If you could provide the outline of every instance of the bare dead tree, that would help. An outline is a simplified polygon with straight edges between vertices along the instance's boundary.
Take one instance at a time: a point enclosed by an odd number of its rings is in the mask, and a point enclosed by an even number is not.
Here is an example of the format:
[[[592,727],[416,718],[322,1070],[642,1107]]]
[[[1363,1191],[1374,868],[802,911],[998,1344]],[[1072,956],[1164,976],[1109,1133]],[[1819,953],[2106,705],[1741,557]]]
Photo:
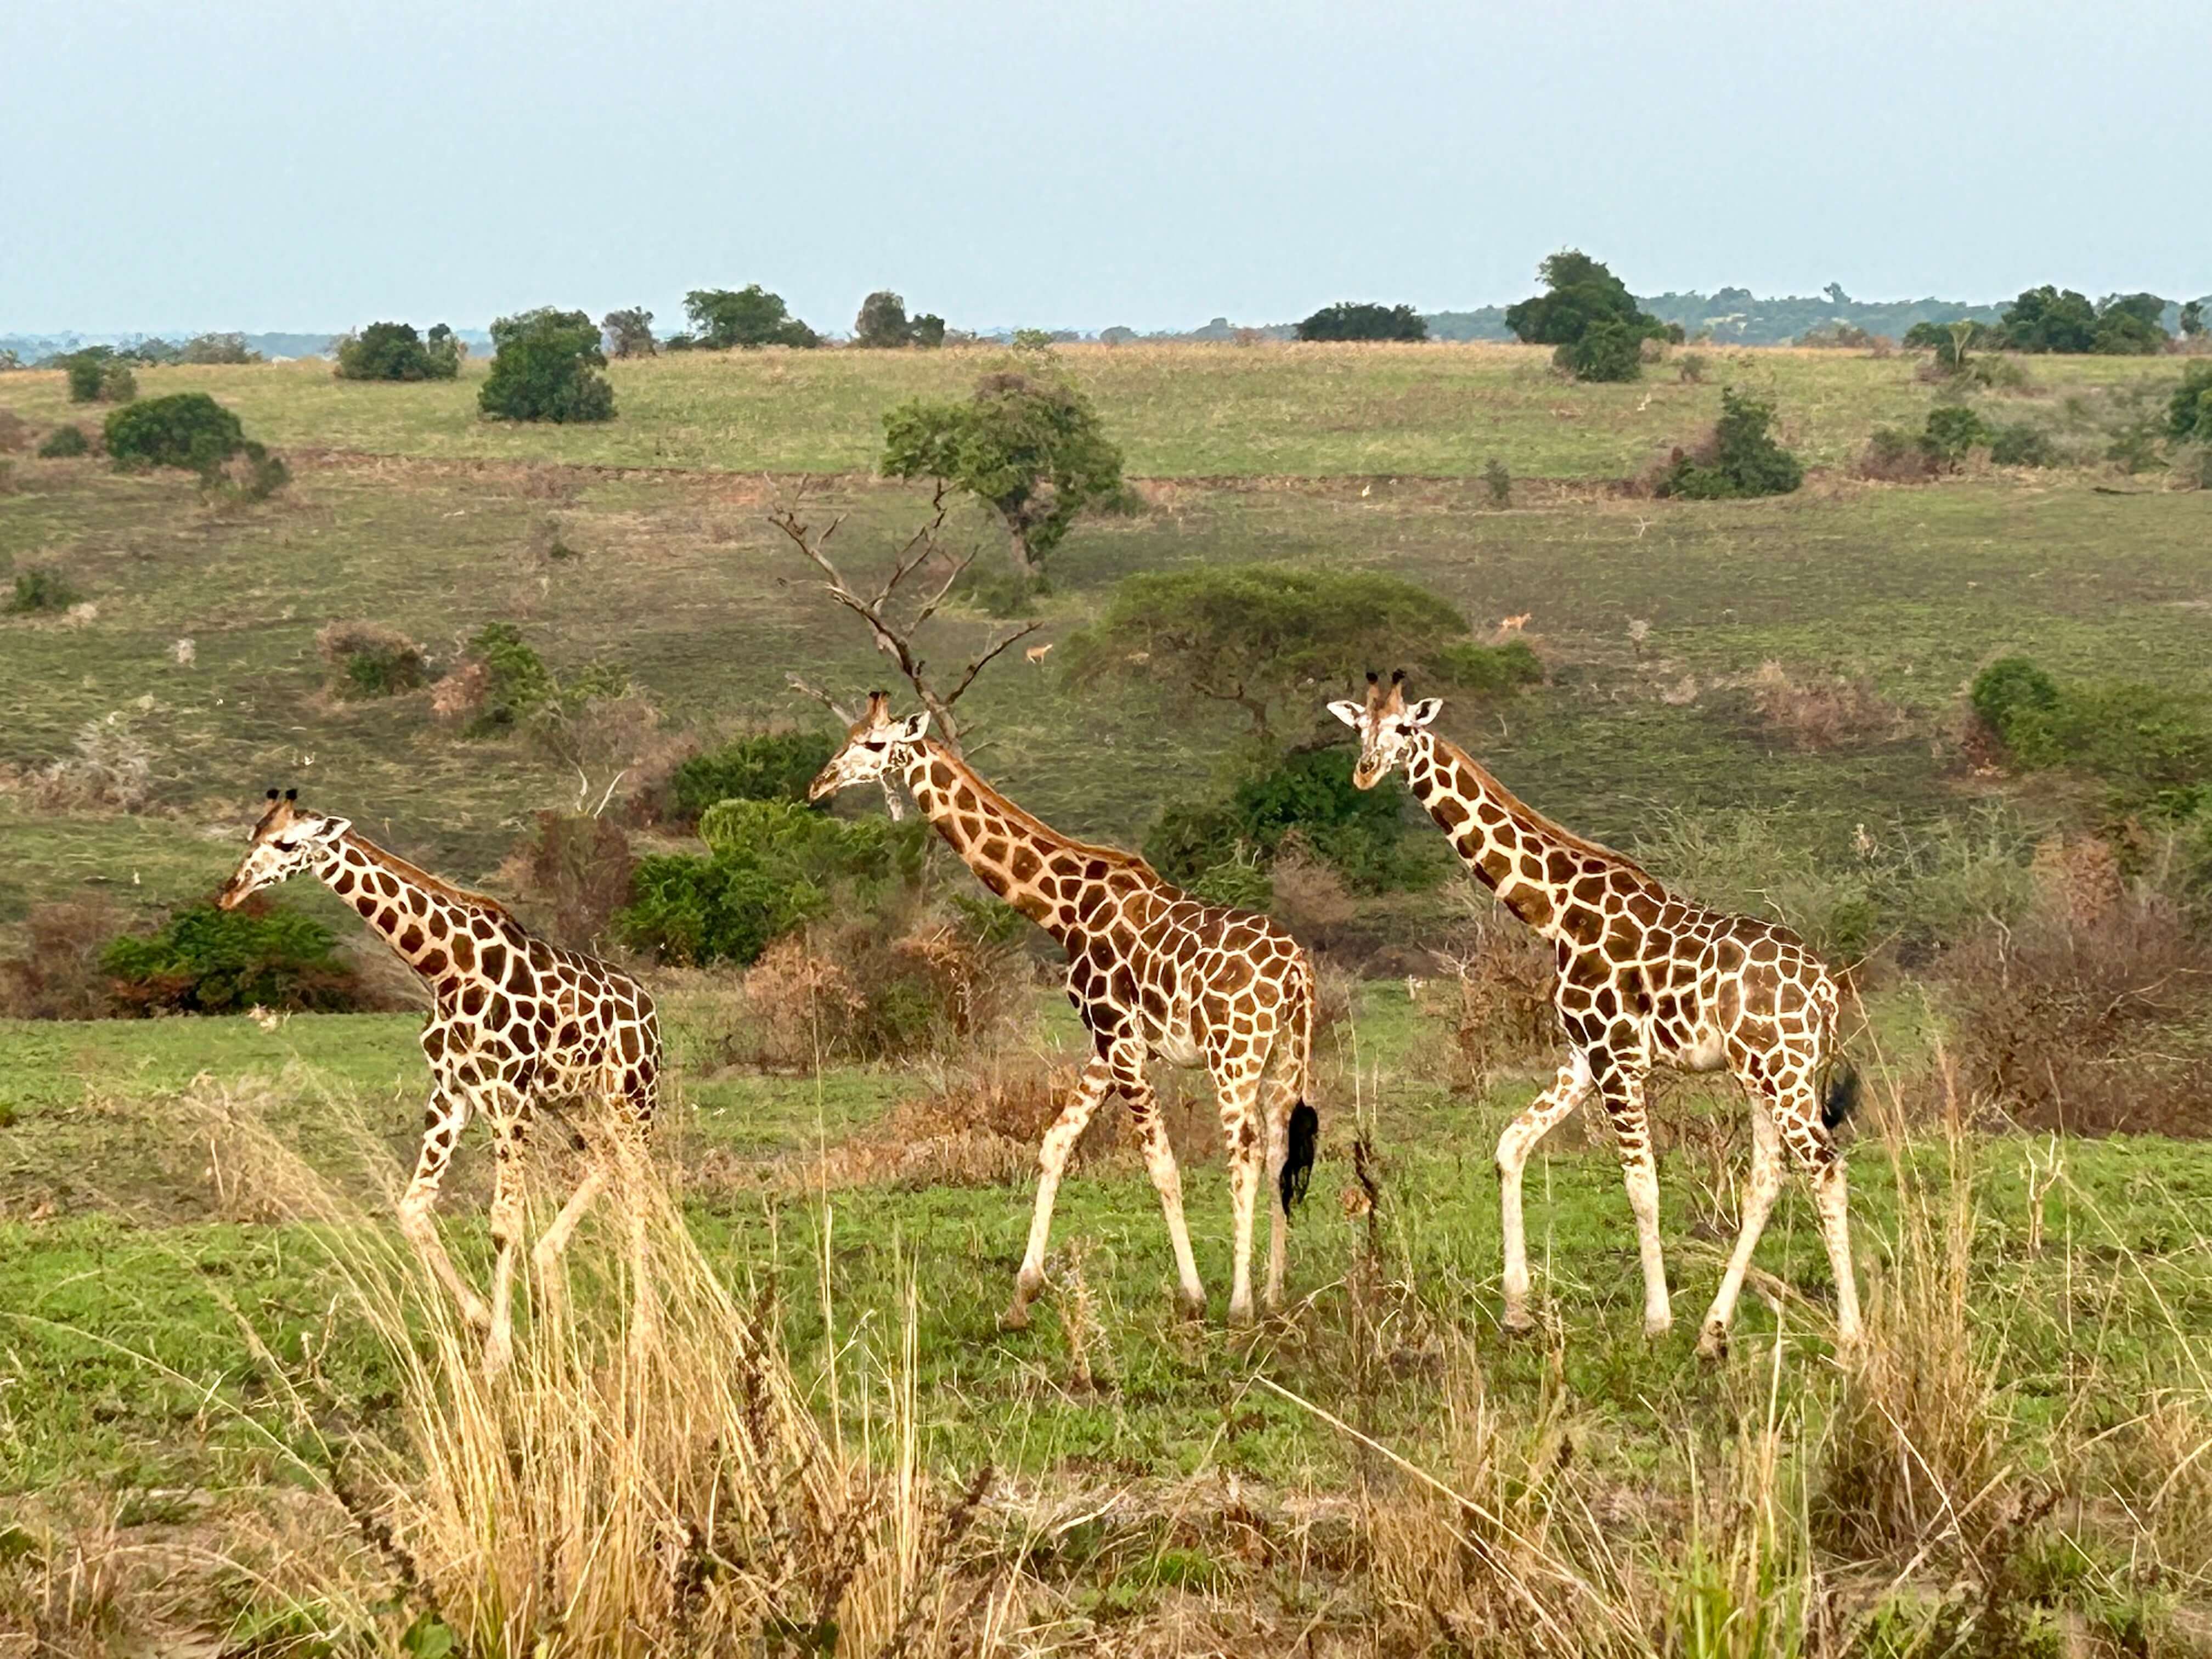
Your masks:
[[[976,556],[977,548],[956,555],[944,550],[939,538],[950,509],[948,483],[939,482],[933,498],[931,516],[900,548],[882,582],[871,595],[851,585],[830,556],[830,544],[844,518],[839,515],[817,532],[799,515],[801,501],[773,512],[770,520],[823,574],[822,591],[866,623],[875,645],[890,661],[932,717],[936,736],[956,754],[962,753],[963,728],[955,706],[993,660],[1043,624],[1036,620],[998,631],[962,669],[948,690],[940,685],[917,647],[917,637]],[[847,723],[856,718],[820,690],[792,675],[787,679],[793,689],[817,700]]]

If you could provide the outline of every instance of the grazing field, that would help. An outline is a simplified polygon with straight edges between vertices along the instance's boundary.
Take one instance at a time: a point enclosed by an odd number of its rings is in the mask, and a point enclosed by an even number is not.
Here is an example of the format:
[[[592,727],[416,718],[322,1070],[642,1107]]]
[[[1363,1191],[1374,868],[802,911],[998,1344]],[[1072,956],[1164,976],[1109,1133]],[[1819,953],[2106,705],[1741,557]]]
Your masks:
[[[1934,400],[1908,357],[1711,349],[1704,380],[1576,386],[1516,347],[1067,349],[1138,483],[1134,512],[1079,523],[1024,610],[1057,652],[1135,571],[1258,562],[1396,574],[1448,599],[1480,640],[1519,631],[1544,661],[1544,684],[1491,701],[1449,696],[1441,724],[1536,805],[1704,897],[1789,919],[1855,968],[1850,1041],[1869,1092],[1850,1135],[1869,1353],[1832,1352],[1832,1285],[1802,1192],[1785,1194],[1723,1364],[1691,1351],[1730,1238],[1747,1141],[1732,1089],[1674,1084],[1656,1102],[1675,1331],[1645,1340],[1633,1231],[1602,1124],[1571,1122],[1528,1171],[1540,1333],[1499,1333],[1495,1136],[1552,1074],[1540,1046],[1486,1046],[1486,901],[1470,889],[1302,901],[1313,927],[1405,927],[1404,945],[1327,968],[1320,1165],[1292,1232],[1290,1310],[1247,1333],[1223,1328],[1228,1212],[1211,1103],[1188,1078],[1168,1097],[1212,1323],[1178,1322],[1159,1206],[1121,1124],[1094,1131],[1061,1197],[1048,1290],[1028,1332],[996,1329],[1027,1230],[1035,1137],[1081,1036],[1035,954],[998,957],[1015,1012],[988,1032],[872,1062],[763,1063],[750,1027],[770,994],[733,970],[637,967],[663,998],[675,1066],[655,1165],[670,1191],[649,1338],[604,1216],[580,1236],[571,1297],[536,1286],[513,1386],[481,1389],[440,1305],[391,1248],[389,1187],[419,1131],[425,1073],[408,1014],[0,1022],[0,1655],[690,1653],[740,1627],[763,1652],[2143,1654],[2212,1648],[2211,1152],[2197,1139],[2023,1133],[1969,1080],[1991,1046],[1987,1007],[2042,987],[2052,927],[2152,1022],[2091,1060],[2145,1126],[2185,1127],[2212,1038],[2192,896],[2090,776],[2007,771],[1966,715],[1966,685],[1993,658],[2023,652],[2062,681],[2141,683],[2189,708],[2204,698],[2212,497],[2100,462],[1886,486],[1847,475],[1875,424],[1917,428]],[[143,372],[142,392],[208,388],[293,461],[291,486],[265,504],[211,507],[187,476],[18,456],[0,503],[0,573],[57,572],[72,603],[0,623],[0,963],[63,902],[141,929],[214,890],[273,784],[452,878],[510,892],[534,815],[622,800],[649,756],[825,718],[787,675],[851,695],[892,677],[767,516],[794,502],[854,573],[876,571],[927,514],[926,493],[868,477],[886,404],[963,388],[994,356],[832,351],[615,363],[620,416],[605,428],[505,428],[475,419],[473,385],[348,386],[316,363]],[[979,769],[1066,832],[1133,845],[1168,803],[1219,793],[1243,754],[1242,718],[1093,688],[1014,650],[963,702]],[[379,623],[448,665],[485,623],[512,623],[561,678],[618,665],[641,727],[462,734],[428,688],[343,698],[316,642],[332,622]],[[1711,423],[1722,383],[1758,388],[1816,473],[1792,496],[1694,505],[1611,486]],[[2063,424],[2164,395],[2170,360],[2044,359],[1984,413]],[[483,1273],[488,1155],[471,1136],[441,1212],[467,1271]],[[956,587],[927,648],[949,665],[1003,627],[1001,593]],[[56,375],[0,376],[0,402],[39,428],[72,415]],[[963,507],[948,540],[998,567],[1001,531]],[[282,896],[359,942],[349,911],[302,882]],[[571,1170],[553,1132],[530,1155],[534,1180]],[[665,823],[635,829],[641,850],[698,847]],[[1479,476],[1495,456],[1517,481],[1504,507]],[[2155,957],[2111,917],[2164,927]],[[125,769],[123,793],[58,787]],[[981,893],[948,863],[935,890]]]

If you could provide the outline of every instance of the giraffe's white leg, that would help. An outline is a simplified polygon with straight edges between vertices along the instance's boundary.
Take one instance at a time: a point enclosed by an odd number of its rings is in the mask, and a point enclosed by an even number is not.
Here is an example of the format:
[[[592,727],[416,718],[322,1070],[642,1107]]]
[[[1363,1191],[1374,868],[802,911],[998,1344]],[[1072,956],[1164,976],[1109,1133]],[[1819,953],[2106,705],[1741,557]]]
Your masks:
[[[506,1369],[512,1358],[512,1291],[524,1217],[518,1164],[525,1134],[524,1106],[520,1101],[504,1099],[489,1106],[485,1114],[492,1119],[495,1144],[495,1187],[489,1220],[495,1254],[490,1301],[490,1324],[482,1362],[486,1377],[495,1377]]]
[[[1533,1323],[1528,1309],[1529,1285],[1522,1205],[1522,1174],[1528,1157],[1543,1137],[1573,1109],[1594,1085],[1586,1057],[1577,1050],[1560,1070],[1553,1085],[1513,1121],[1501,1134],[1495,1154],[1499,1177],[1504,1255],[1504,1326],[1510,1330],[1526,1330]]]
[[[1768,1099],[1753,1091],[1750,1103],[1753,1142],[1751,1165],[1742,1197],[1740,1232],[1718,1291],[1702,1326],[1698,1348],[1702,1356],[1717,1358],[1727,1352],[1729,1327],[1749,1265],[1780,1188],[1782,1178],[1782,1138]]]
[[[398,1204],[398,1219],[403,1234],[454,1299],[465,1321],[481,1331],[489,1328],[490,1315],[483,1299],[459,1276],[441,1240],[433,1215],[443,1175],[449,1165],[470,1111],[465,1093],[440,1086],[433,1090],[426,1109],[425,1129],[415,1171]]]
[[[1598,1085],[1608,1113],[1622,1164],[1625,1187],[1636,1224],[1644,1288],[1644,1327],[1646,1335],[1659,1335],[1671,1328],[1671,1313],[1660,1233],[1658,1180],[1644,1102],[1644,1074],[1639,1066],[1616,1060],[1598,1077]]]
[[[1265,1152],[1255,1068],[1230,1061],[1217,1070],[1215,1079],[1224,1137],[1231,1200],[1233,1236],[1231,1291],[1228,1316],[1231,1324],[1249,1324],[1253,1318],[1251,1271],[1255,1204]]]
[[[1022,1329],[1029,1324],[1029,1308],[1043,1283],[1043,1266],[1056,1194],[1070,1152],[1114,1081],[1104,1054],[1094,1054],[1086,1064],[1076,1093],[1045,1134],[1040,1151],[1038,1189],[1027,1245],[1012,1301],[1000,1321],[1003,1329]]]
[[[1795,1161],[1808,1176],[1822,1237],[1836,1285],[1838,1346],[1848,1350],[1862,1340],[1863,1329],[1850,1242],[1848,1215],[1848,1184],[1843,1156],[1819,1115],[1819,1102],[1809,1087],[1793,1097],[1780,1116],[1779,1131]]]
[[[1144,1053],[1140,1046],[1116,1050],[1114,1063],[1115,1083],[1126,1097],[1142,1137],[1148,1172],[1160,1199],[1177,1270],[1180,1300],[1186,1316],[1203,1318],[1206,1302],[1188,1231],[1178,1170],[1167,1127],[1156,1095],[1143,1071]],[[1249,1229],[1247,1240],[1249,1274]]]
[[[1269,1079],[1264,1086],[1266,1128],[1265,1179],[1261,1195],[1270,1218],[1269,1247],[1264,1304],[1271,1314],[1283,1307],[1289,1220],[1280,1197],[1280,1180],[1288,1150],[1288,1117],[1298,1095],[1297,1086],[1279,1077]]]

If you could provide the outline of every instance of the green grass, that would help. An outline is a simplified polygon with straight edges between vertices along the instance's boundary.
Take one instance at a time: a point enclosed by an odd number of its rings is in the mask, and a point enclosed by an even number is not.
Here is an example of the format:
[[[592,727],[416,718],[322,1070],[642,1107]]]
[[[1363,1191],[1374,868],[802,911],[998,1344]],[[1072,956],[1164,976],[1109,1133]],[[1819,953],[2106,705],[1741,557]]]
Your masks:
[[[1703,381],[1685,384],[1670,362],[1625,385],[1572,385],[1551,372],[1549,349],[1474,343],[1392,346],[1274,344],[1251,348],[1200,345],[1063,348],[1055,355],[1094,400],[1137,477],[1478,475],[1494,456],[1518,478],[1591,478],[1631,474],[1710,429],[1724,383],[1778,403],[1778,436],[1816,466],[1852,459],[1875,425],[1920,426],[1932,392],[1913,378],[1917,358],[1783,349],[1692,348],[1707,362]],[[141,371],[143,393],[205,389],[240,414],[250,435],[281,449],[770,473],[871,471],[881,451],[881,411],[907,398],[960,396],[1005,353],[975,349],[938,352],[695,353],[612,362],[617,418],[602,425],[538,428],[482,420],[475,398],[487,365],[471,361],[457,381],[393,385],[337,381],[322,362],[230,368],[171,368]],[[2028,368],[2039,392],[2057,395],[2175,379],[2160,359],[2079,357],[2035,359]],[[27,419],[51,423],[72,417],[58,372],[10,375],[9,404]]]

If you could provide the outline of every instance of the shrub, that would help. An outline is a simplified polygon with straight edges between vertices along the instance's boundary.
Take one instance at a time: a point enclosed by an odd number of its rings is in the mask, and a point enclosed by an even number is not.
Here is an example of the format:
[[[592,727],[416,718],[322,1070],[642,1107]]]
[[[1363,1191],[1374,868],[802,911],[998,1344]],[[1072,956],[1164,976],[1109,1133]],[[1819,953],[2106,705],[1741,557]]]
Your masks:
[[[242,334],[236,332],[201,334],[190,339],[178,352],[179,362],[197,365],[248,365],[262,362],[262,354],[248,347]]]
[[[927,825],[918,819],[897,825],[877,819],[848,822],[784,801],[727,800],[709,810],[700,823],[710,855],[664,854],[643,859],[634,874],[635,901],[614,919],[629,945],[669,962],[750,963],[769,943],[827,909],[837,885],[878,886],[897,874],[911,879],[918,871]]]
[[[495,356],[477,401],[482,410],[494,418],[567,423],[608,420],[614,415],[613,389],[604,375],[593,372],[605,366],[599,330],[586,313],[545,307],[494,321]]]
[[[136,378],[128,362],[106,347],[94,347],[72,354],[61,360],[66,374],[70,401],[127,403],[137,396]]]
[[[1867,447],[1857,463],[1856,470],[1860,477],[1880,481],[1903,483],[1924,479],[1929,472],[1929,458],[1917,435],[1893,428],[1878,427],[1871,432]]]
[[[72,424],[65,424],[55,428],[40,443],[36,453],[40,459],[70,459],[82,456],[89,452],[90,445],[81,428]]]
[[[31,567],[15,571],[12,592],[4,608],[8,614],[23,615],[65,612],[82,598],[63,573],[50,567]]]
[[[1992,463],[2001,465],[2039,468],[2057,465],[2058,453],[2048,433],[2032,422],[2016,421],[1991,428],[1988,439]]]
[[[871,293],[861,305],[854,323],[854,344],[871,349],[903,348],[914,343],[914,328],[908,317],[902,296],[886,289]]]
[[[1546,677],[1543,663],[1526,640],[1516,638],[1497,646],[1486,646],[1469,641],[1455,641],[1430,656],[1427,665],[1440,680],[1460,690],[1482,695],[1510,693],[1524,685],[1540,684]]]
[[[911,343],[919,349],[932,349],[942,348],[946,341],[947,325],[943,317],[932,313],[921,313],[912,319],[910,331]]]
[[[678,765],[668,778],[659,801],[659,816],[673,823],[692,823],[717,802],[731,799],[803,801],[807,786],[841,744],[836,736],[817,731],[767,732],[737,738],[714,751],[693,756]]]
[[[1963,319],[1949,321],[1923,321],[1914,324],[1905,334],[1902,343],[1906,349],[1931,350],[1937,367],[1947,374],[1957,372],[1969,362],[1972,351],[1990,349],[2002,343],[2003,337],[1996,328],[1974,320]]]
[[[619,358],[658,355],[651,326],[653,313],[640,307],[610,311],[601,320],[601,328],[610,356]]]
[[[1918,442],[1935,470],[1956,472],[1973,447],[1989,443],[1990,429],[1976,411],[1961,404],[1942,404],[1929,411]]]
[[[1698,384],[1703,382],[1710,362],[1703,353],[1691,352],[1683,356],[1677,365],[1679,381],[1686,384]]]
[[[246,441],[239,418],[204,392],[185,392],[145,400],[112,412],[104,424],[108,453],[118,466],[171,466],[210,473],[244,447]]]
[[[1787,736],[1797,749],[1817,751],[1897,736],[1904,725],[1900,711],[1881,695],[1868,678],[1793,678],[1778,661],[1764,662],[1751,680],[1753,705],[1767,726]]]
[[[2095,353],[2109,355],[2144,355],[2160,350],[2169,338],[2160,323],[2166,302],[2159,296],[2145,293],[2109,295],[2093,306],[2085,295],[2046,285],[2023,291],[2004,313],[2001,329],[2002,343],[2018,350],[2033,353]]]
[[[1705,500],[1759,496],[1793,492],[1802,483],[1802,464],[1768,434],[1774,412],[1772,405],[1723,387],[1722,412],[1711,442],[1694,455],[1678,453],[1655,486],[1655,494]]]
[[[107,904],[98,901],[33,905],[24,922],[29,947],[24,957],[0,963],[0,1018],[94,1020],[108,1013],[108,983],[100,967],[100,951],[116,933],[116,915]]]
[[[624,832],[611,821],[587,814],[542,811],[537,813],[531,830],[510,860],[523,901],[549,938],[572,949],[598,949],[617,912],[631,902],[635,860]]]
[[[1249,564],[1138,573],[1120,582],[1102,620],[1066,643],[1072,673],[1078,684],[1116,681],[1147,684],[1188,708],[1213,703],[1242,709],[1251,720],[1255,741],[1272,744],[1276,720],[1286,712],[1297,730],[1311,726],[1320,715],[1313,685],[1349,685],[1376,664],[1427,662],[1446,642],[1466,638],[1466,622],[1449,601],[1392,575],[1358,570]]]
[[[702,344],[714,349],[782,345],[810,349],[820,344],[819,336],[805,323],[789,314],[784,299],[755,283],[741,290],[694,290],[686,295],[686,311]]]
[[[1593,320],[1577,339],[1556,348],[1554,363],[1583,381],[1616,382],[1637,380],[1642,374],[1642,344],[1644,338],[1628,325],[1608,318]]]
[[[2177,441],[2197,439],[2212,441],[2212,361],[2198,361],[2189,363],[2168,404],[2167,435]]]
[[[1970,686],[1969,702],[1976,716],[1999,741],[2010,748],[2023,742],[2031,730],[2040,731],[2058,706],[2059,696],[2057,682],[2025,656],[2008,656],[1990,663],[1978,672]]]
[[[1555,1004],[1557,964],[1552,945],[1485,896],[1472,908],[1466,938],[1448,956],[1457,1006],[1449,1012],[1451,1057],[1447,1079],[1457,1090],[1480,1093],[1504,1068],[1517,1066],[1551,1053],[1559,1041]]]
[[[1501,459],[1492,457],[1485,466],[1483,477],[1492,506],[1501,509],[1510,507],[1511,501],[1512,479],[1509,470]]]
[[[1538,277],[1547,284],[1546,292],[1506,308],[1504,324],[1524,343],[1570,346],[1579,341],[1594,327],[1605,323],[1624,328],[1633,341],[1669,337],[1668,326],[1641,309],[1623,283],[1604,264],[1575,250],[1563,250],[1541,262]],[[1619,378],[1635,378],[1634,373]]]
[[[372,621],[331,622],[314,636],[318,652],[327,669],[326,688],[334,697],[348,700],[384,697],[418,689],[428,683],[428,659],[422,648],[397,630]]]
[[[1207,902],[1257,914],[1267,914],[1274,902],[1274,885],[1267,872],[1256,857],[1237,854],[1203,869],[1187,884],[1188,891]]]
[[[334,376],[350,380],[410,382],[457,377],[461,356],[459,340],[445,325],[434,329],[427,343],[411,325],[382,320],[342,338],[337,345]]]
[[[2085,772],[2106,784],[2122,810],[2149,809],[2165,815],[2192,812],[2200,803],[2203,779],[2212,773],[2212,725],[2201,702],[2160,687],[2128,682],[2084,683],[2061,686],[2025,658],[2011,657],[1995,662],[1976,677],[1969,693],[1974,712],[2018,766],[2029,769],[2064,766]]]
[[[165,1013],[237,1013],[256,1006],[274,1011],[350,1012],[364,1006],[365,997],[356,970],[336,955],[334,936],[319,921],[256,897],[232,912],[204,904],[179,911],[153,936],[125,935],[113,940],[100,956],[100,968],[112,981],[112,1000],[118,1012],[131,1015]]]
[[[264,501],[289,483],[289,467],[281,456],[274,455],[258,441],[246,440],[237,453],[201,472],[203,496],[211,501],[228,502],[255,502]]]
[[[524,641],[519,629],[512,623],[495,623],[485,624],[468,641],[465,657],[480,670],[477,697],[467,730],[471,736],[513,726],[552,701],[559,690],[556,681],[535,649]]]
[[[1420,341],[1427,339],[1427,324],[1409,304],[1387,307],[1380,304],[1347,301],[1322,307],[1297,324],[1297,337],[1302,341]]]
[[[0,409],[0,454],[14,454],[29,447],[29,425],[11,410]]]
[[[981,377],[966,403],[915,399],[889,410],[883,417],[885,442],[880,466],[885,477],[939,479],[991,506],[1008,531],[1010,556],[1016,575],[1029,579],[1085,511],[1124,504],[1121,451],[1108,439],[1088,398],[1073,385],[1049,375],[1001,370]]]
[[[72,742],[72,752],[52,762],[40,775],[41,803],[49,810],[64,811],[100,808],[136,812],[147,804],[152,791],[153,750],[132,722],[118,711],[82,723]]]
[[[1293,836],[1353,890],[1369,893],[1432,886],[1445,869],[1429,837],[1412,838],[1404,817],[1404,790],[1393,782],[1360,792],[1350,781],[1356,755],[1340,746],[1295,752],[1274,767],[1239,784],[1224,803],[1174,805],[1163,811],[1144,842],[1144,856],[1167,878],[1194,889],[1206,881],[1242,880],[1224,867],[1241,863],[1258,872],[1276,860]]]

